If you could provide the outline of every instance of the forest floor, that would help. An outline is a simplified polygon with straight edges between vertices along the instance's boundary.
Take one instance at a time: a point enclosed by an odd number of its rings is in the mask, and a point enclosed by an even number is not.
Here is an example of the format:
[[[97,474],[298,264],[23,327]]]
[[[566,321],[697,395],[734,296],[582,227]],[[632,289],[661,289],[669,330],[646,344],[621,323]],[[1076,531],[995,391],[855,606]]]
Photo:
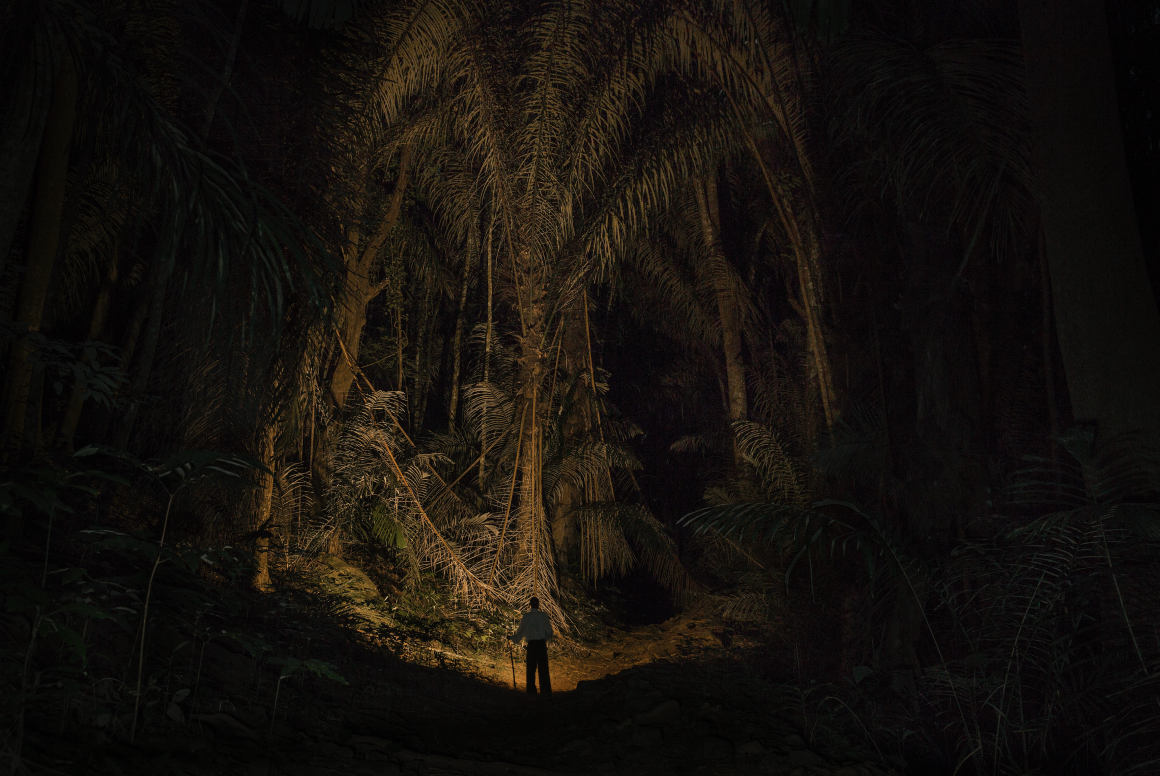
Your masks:
[[[180,710],[154,714],[132,747],[110,729],[89,739],[86,771],[43,724],[29,727],[26,750],[49,769],[30,773],[245,774],[249,776],[500,774],[543,776],[550,774],[769,774],[791,776],[872,776],[892,772],[882,756],[811,728],[802,693],[763,681],[746,658],[764,637],[704,616],[680,615],[660,624],[618,628],[590,602],[574,601],[574,630],[549,649],[554,695],[550,698],[525,693],[521,648],[510,652],[502,635],[514,631],[516,612],[496,616],[460,611],[439,594],[406,589],[386,566],[359,559],[366,570],[329,555],[306,570],[277,580],[274,591],[252,596],[253,608],[241,615],[253,644],[242,638],[214,638],[202,643],[197,678],[176,676],[164,694],[183,684],[193,685],[193,696],[179,695]],[[264,651],[324,660],[342,676],[342,681],[272,660],[259,658]],[[168,635],[179,651],[184,633]]]

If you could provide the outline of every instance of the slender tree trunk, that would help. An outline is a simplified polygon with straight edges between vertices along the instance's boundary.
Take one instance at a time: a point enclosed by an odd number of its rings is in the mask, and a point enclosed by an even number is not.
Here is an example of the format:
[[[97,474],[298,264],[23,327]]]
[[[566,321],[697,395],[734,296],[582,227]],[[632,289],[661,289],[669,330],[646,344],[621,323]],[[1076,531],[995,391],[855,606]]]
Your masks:
[[[742,349],[740,304],[728,274],[729,268],[719,236],[719,218],[713,218],[716,207],[717,194],[715,182],[710,177],[695,185],[703,240],[710,255],[710,270],[713,276],[721,327],[729,405],[728,417],[731,422],[746,419],[748,415],[744,365]],[[740,453],[735,444],[735,458],[740,459]]]
[[[404,371],[404,335],[402,323],[402,305],[396,308],[396,321],[397,371],[396,390],[401,391],[406,391]]]
[[[808,347],[813,363],[812,367],[828,428],[832,434],[833,426],[838,414],[837,398],[833,385],[832,367],[821,325],[823,304],[820,278],[821,254],[819,232],[820,219],[811,193],[807,198],[802,213],[796,212],[790,199],[773,177],[756,140],[747,131],[747,138],[753,155],[758,164],[780,221],[790,241],[794,253],[802,304],[800,312],[806,322]],[[808,160],[802,152],[802,142],[795,138],[799,164],[809,190],[813,187]]]
[[[0,212],[0,278],[4,273],[7,259],[17,227],[31,187],[50,106],[54,73],[58,65],[57,46],[40,34],[35,34],[30,44],[28,53],[17,76],[17,87],[12,91],[12,101],[0,107]]]
[[[449,430],[454,428],[459,398],[459,381],[461,366],[461,350],[463,331],[465,323],[470,276],[474,257],[478,251],[479,235],[479,215],[477,211],[473,216],[468,232],[463,274],[455,326],[452,343],[452,359],[451,392],[448,415]]]
[[[115,257],[110,263],[105,279],[98,293],[86,336],[86,341],[96,341],[101,335],[106,325],[113,292],[118,281],[119,265]],[[60,428],[61,436],[66,447],[71,453],[73,449],[73,438],[83,409],[82,386],[78,380],[74,385]]]
[[[817,247],[817,237],[812,233],[806,241],[806,250],[799,253],[797,264],[800,285],[806,317],[808,342],[818,382],[818,390],[828,429],[832,433],[837,414],[837,402],[833,382],[833,372],[822,328],[822,308],[819,284],[816,279],[820,274],[820,252]]]
[[[75,115],[77,91],[77,77],[71,54],[65,53],[55,80],[45,131],[36,168],[36,186],[29,230],[26,270],[16,308],[16,321],[27,324],[30,331],[39,331],[44,315],[49,287],[57,252],[66,189],[69,149]],[[29,358],[31,351],[27,339],[14,344],[10,358],[6,406],[8,410],[6,426],[8,443],[19,445],[22,438],[32,370]]]
[[[424,360],[423,356],[427,345],[427,341],[431,335],[426,324],[427,318],[427,308],[429,304],[430,292],[424,292],[416,308],[417,338],[415,345],[413,373],[413,384],[408,398],[409,414],[412,434],[416,434],[422,429],[422,404],[420,399],[424,386],[424,376],[423,372]]]
[[[1160,440],[1160,401],[1156,400],[1160,377],[1160,318],[1146,268],[1126,166],[1103,0],[1019,0],[1032,135],[1033,162],[1045,199],[1041,208],[1057,335],[1075,419],[1095,423],[1102,442],[1125,432],[1141,431],[1153,442]]]
[[[259,472],[259,489],[255,519],[255,528],[260,532],[272,533],[271,525],[272,503],[274,488],[274,477],[271,473]],[[260,535],[255,540],[255,554],[256,566],[253,584],[256,589],[262,592],[270,591],[269,557],[270,553],[270,536]],[[277,424],[271,423],[263,438],[260,459],[273,473],[275,469],[274,448]]]
[[[490,361],[493,332],[493,259],[492,252],[494,225],[494,220],[489,226],[486,254],[486,277],[487,285],[485,341],[483,375],[483,383],[487,384],[490,379]],[[481,452],[479,468],[479,479],[481,490],[484,486],[486,467],[486,453],[489,442],[487,431],[487,405],[485,402],[482,421],[483,427],[481,446]]]
[[[1054,471],[1057,463],[1057,438],[1060,432],[1058,406],[1055,389],[1056,385],[1052,354],[1053,349],[1052,330],[1052,312],[1049,271],[1048,269],[1042,227],[1037,232],[1036,240],[1040,278],[1041,334],[1041,343],[1044,377],[1044,386],[1048,412],[1050,440],[1050,455]]]
[[[168,285],[168,280],[176,260],[172,249],[161,248],[155,260],[157,264],[153,280],[147,325],[144,329],[145,338],[142,344],[141,354],[134,371],[127,398],[128,406],[115,429],[112,442],[114,447],[123,448],[127,447],[133,429],[140,404],[146,392],[164,320],[164,303]]]

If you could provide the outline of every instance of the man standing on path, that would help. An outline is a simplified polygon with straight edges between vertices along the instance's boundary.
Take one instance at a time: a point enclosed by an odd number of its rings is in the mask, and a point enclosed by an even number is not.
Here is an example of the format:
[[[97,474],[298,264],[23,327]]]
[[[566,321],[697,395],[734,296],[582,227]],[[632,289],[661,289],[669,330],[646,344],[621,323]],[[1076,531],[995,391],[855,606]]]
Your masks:
[[[539,598],[533,597],[530,601],[531,610],[524,614],[516,633],[508,638],[514,643],[527,639],[526,676],[527,693],[536,694],[535,678],[537,667],[539,671],[540,692],[546,696],[551,697],[551,686],[547,656],[546,642],[554,638],[554,633],[548,616],[539,610]]]

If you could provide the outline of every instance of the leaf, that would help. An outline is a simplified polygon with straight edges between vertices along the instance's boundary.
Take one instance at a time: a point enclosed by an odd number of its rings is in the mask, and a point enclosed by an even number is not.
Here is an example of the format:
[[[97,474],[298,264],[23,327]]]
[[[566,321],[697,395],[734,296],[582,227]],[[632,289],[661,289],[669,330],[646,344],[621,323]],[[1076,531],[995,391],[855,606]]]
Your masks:
[[[868,677],[873,673],[873,669],[866,666],[855,666],[853,669],[853,675],[855,683],[859,683]]]
[[[166,712],[167,716],[179,724],[184,724],[185,720],[184,714],[180,707],[176,703],[170,702],[167,707]]]
[[[315,659],[304,661],[304,667],[313,672],[317,676],[323,676],[344,685],[349,685],[348,681],[336,672],[333,666],[326,662]]]
[[[189,688],[184,688],[175,692],[171,699],[171,703],[179,704],[187,698],[191,692]]]

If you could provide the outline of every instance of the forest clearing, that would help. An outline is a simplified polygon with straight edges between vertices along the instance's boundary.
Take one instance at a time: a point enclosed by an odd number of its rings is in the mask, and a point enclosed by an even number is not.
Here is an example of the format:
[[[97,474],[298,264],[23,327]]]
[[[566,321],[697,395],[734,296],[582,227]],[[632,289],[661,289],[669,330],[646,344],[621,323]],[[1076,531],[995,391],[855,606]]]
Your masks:
[[[774,776],[1131,776],[1160,772],[1160,0],[0,0],[0,771],[15,776],[62,774],[770,774]],[[525,694],[525,669],[547,663],[553,697]]]

